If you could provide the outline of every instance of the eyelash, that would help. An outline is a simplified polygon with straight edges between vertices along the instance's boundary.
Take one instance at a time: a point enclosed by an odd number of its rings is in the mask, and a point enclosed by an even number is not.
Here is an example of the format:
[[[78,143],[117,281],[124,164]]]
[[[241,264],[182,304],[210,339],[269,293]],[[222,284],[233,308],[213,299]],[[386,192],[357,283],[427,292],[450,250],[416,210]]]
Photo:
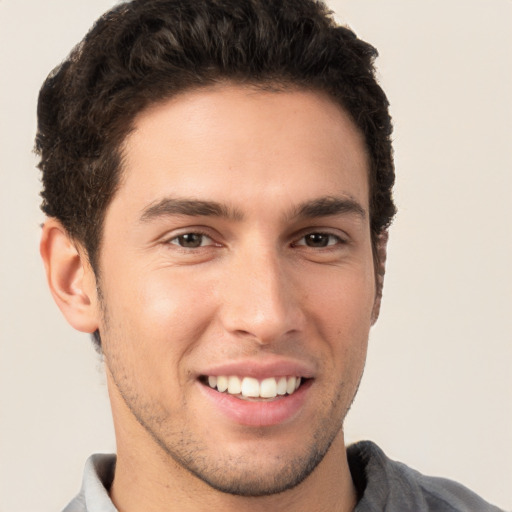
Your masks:
[[[175,245],[182,249],[198,249],[215,245],[219,245],[214,242],[213,238],[206,233],[199,231],[190,231],[188,232],[182,233],[178,235],[173,237],[166,242],[169,244]],[[196,236],[201,237],[201,245],[195,247],[187,247],[179,244],[179,240],[192,235]],[[206,245],[202,245],[205,238],[209,239],[212,243]]]
[[[317,249],[325,249],[332,248],[338,245],[342,245],[348,243],[341,237],[327,232],[317,231],[314,231],[303,234],[299,239],[292,243],[292,247],[307,247]],[[220,244],[216,244],[212,237],[206,233],[199,231],[189,231],[170,238],[166,243],[177,246],[181,249],[190,250],[213,246],[217,245],[220,246]],[[306,237],[314,237],[312,236],[323,237],[328,237],[327,244],[316,247],[308,246],[307,242],[303,243],[298,243],[308,238]],[[188,236],[196,236],[200,237],[200,245],[196,246],[188,247],[180,244],[180,240]],[[202,245],[205,238],[210,240],[211,242],[206,245]],[[334,243],[328,243],[333,240],[334,240]]]
[[[296,246],[302,246],[311,248],[324,249],[332,248],[338,245],[342,245],[346,243],[346,240],[339,236],[331,233],[319,231],[313,231],[305,234],[301,236],[298,240],[291,245]],[[327,245],[323,245],[316,247],[308,246],[307,243],[299,243],[299,241],[305,240],[309,237],[314,237],[312,236],[323,237],[328,237],[327,241]],[[332,240],[334,240],[334,243],[328,243]]]

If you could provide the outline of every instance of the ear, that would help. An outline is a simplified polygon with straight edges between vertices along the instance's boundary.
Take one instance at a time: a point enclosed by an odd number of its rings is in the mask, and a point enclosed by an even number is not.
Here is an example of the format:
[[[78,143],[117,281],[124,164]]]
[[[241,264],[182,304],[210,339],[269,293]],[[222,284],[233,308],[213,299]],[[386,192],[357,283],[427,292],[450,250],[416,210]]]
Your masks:
[[[91,267],[85,250],[72,240],[65,229],[58,220],[51,218],[44,223],[40,247],[40,251],[44,264],[49,287],[55,301],[70,325],[79,331],[91,333],[98,329],[99,313],[95,274]]]
[[[373,309],[371,318],[372,326],[377,320],[379,315],[382,297],[385,269],[387,254],[388,231],[384,231],[378,235],[376,242],[374,258],[375,258],[375,269],[376,291]]]

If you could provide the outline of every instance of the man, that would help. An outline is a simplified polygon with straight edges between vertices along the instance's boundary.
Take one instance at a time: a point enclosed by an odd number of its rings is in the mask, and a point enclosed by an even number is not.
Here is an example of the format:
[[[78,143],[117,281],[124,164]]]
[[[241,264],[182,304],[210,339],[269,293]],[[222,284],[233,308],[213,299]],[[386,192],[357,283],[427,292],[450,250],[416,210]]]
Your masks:
[[[374,49],[345,28],[336,26],[323,5],[307,1],[194,1],[148,0],[122,4],[103,16],[67,60],[49,76],[40,93],[37,144],[43,176],[43,210],[48,216],[40,243],[51,292],[66,318],[77,330],[91,333],[104,358],[117,442],[117,457],[93,456],[86,465],[82,490],[66,511],[133,510],[497,510],[466,489],[450,481],[428,478],[388,459],[374,443],[363,443],[345,448],[342,423],[356,393],[364,366],[369,329],[378,317],[383,279],[387,230],[395,212],[391,194],[394,178],[387,99],[373,77]]]

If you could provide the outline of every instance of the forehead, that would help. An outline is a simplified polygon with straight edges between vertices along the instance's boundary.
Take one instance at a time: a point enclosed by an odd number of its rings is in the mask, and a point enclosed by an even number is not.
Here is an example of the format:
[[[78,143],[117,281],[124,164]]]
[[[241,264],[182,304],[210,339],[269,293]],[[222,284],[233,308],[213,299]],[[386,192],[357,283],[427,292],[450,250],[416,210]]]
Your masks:
[[[299,90],[276,92],[234,85],[223,85],[187,92],[152,106],[135,118],[133,130],[124,142],[123,177],[120,189],[113,202],[129,200],[132,207],[142,208],[164,196],[180,196],[234,203],[245,208],[253,202],[271,198],[286,203],[306,200],[315,194],[325,196],[334,191],[368,203],[368,160],[363,136],[342,108],[323,93]]]

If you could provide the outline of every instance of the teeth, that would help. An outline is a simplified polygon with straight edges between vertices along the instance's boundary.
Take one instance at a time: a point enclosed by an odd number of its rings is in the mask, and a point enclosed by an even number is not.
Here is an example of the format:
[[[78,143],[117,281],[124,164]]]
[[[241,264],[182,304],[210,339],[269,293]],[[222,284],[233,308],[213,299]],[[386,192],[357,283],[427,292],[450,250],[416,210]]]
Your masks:
[[[277,394],[280,395],[285,395],[287,391],[287,381],[286,377],[281,377],[277,383]]]
[[[228,378],[224,376],[220,376],[218,377],[217,378],[217,383],[216,385],[219,392],[225,392],[228,388]],[[209,385],[212,387],[215,387],[213,386]]]
[[[277,396],[277,384],[275,378],[267,378],[262,381],[260,387],[260,396],[264,398],[273,398]]]
[[[240,395],[245,398],[274,398],[279,395],[292,394],[298,389],[301,383],[301,378],[293,376],[289,377],[267,378],[260,381],[252,377],[224,376],[208,376],[207,380],[210,387],[219,391],[234,395]]]
[[[294,392],[295,391],[296,383],[296,378],[294,377],[290,377],[287,382],[287,393],[290,394]]]
[[[241,388],[241,392],[243,396],[248,397],[260,397],[260,384],[258,380],[253,378],[245,377],[242,382]]]
[[[227,390],[229,394],[240,394],[242,388],[242,384],[240,379],[238,377],[234,376],[230,376],[228,379],[228,388]]]

